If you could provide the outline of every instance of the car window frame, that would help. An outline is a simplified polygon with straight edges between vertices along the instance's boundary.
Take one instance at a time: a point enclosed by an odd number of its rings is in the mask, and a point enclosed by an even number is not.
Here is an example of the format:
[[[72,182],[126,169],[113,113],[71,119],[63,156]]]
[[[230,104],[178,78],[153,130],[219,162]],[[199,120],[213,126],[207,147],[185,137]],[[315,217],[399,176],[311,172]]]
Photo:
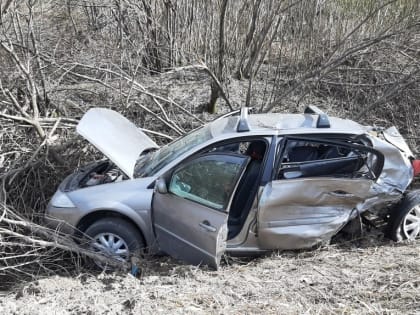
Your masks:
[[[210,153],[194,155],[188,158],[181,162],[170,171],[167,175],[163,177],[168,187],[168,193],[178,198],[182,198],[201,205],[206,207],[212,210],[224,213],[228,213],[229,208],[232,198],[234,195],[241,176],[243,175],[244,171],[250,160],[250,158],[243,155],[229,152],[208,152]],[[247,160],[241,170],[234,179],[235,184],[231,193],[228,199],[221,209],[215,207],[211,207],[208,203],[202,203],[192,198],[184,198],[184,197],[174,193],[169,190],[169,186],[175,173],[183,169],[194,162],[201,159],[205,160],[207,158],[212,156],[229,157],[238,157],[243,158]]]
[[[384,166],[385,159],[383,154],[379,151],[367,145],[358,144],[346,142],[347,141],[358,141],[360,137],[351,136],[347,135],[322,135],[328,137],[324,138],[320,138],[319,135],[311,136],[307,135],[303,136],[286,135],[278,140],[275,154],[275,163],[273,169],[272,176],[272,180],[289,180],[285,178],[278,178],[278,176],[282,162],[281,160],[285,153],[287,146],[288,141],[303,141],[312,142],[335,146],[340,146],[368,152],[375,154],[377,158],[377,160],[375,164],[375,168],[369,170],[376,176],[370,180],[377,181],[380,176]],[[312,178],[321,176],[316,176],[312,177],[300,177],[296,179]],[[316,161],[323,161],[321,160],[313,160]]]

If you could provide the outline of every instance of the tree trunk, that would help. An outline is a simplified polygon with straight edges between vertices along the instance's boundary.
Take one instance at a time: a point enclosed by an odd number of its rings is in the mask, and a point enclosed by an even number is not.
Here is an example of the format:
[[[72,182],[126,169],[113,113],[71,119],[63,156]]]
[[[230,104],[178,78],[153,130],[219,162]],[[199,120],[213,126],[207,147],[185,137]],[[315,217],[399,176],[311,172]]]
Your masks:
[[[221,7],[219,26],[219,40],[218,65],[216,74],[217,78],[220,82],[223,82],[223,73],[224,55],[225,51],[224,34],[224,25],[227,6],[228,0],[223,0]],[[211,92],[210,101],[207,109],[209,113],[216,113],[217,108],[216,107],[217,100],[220,95],[220,87],[212,81],[211,86]]]

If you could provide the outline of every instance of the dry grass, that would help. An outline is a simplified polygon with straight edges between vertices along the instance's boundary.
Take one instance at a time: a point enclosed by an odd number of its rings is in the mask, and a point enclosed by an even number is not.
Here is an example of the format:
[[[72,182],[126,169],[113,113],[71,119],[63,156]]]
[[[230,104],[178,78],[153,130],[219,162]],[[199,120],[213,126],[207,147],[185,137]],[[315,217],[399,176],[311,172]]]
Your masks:
[[[250,314],[337,314],[414,314],[420,310],[420,261],[419,242],[403,244],[396,244],[371,237],[364,240],[364,245],[344,244],[325,247],[314,251],[274,253],[270,256],[248,260],[231,259],[218,271],[184,265],[167,257],[156,258],[147,262],[139,280],[129,275],[98,275],[80,274],[77,278],[57,277],[47,278],[25,285],[16,292],[6,294],[0,301],[0,307],[4,314],[45,314],[49,313],[74,314],[169,313],[174,314],[197,313]]]

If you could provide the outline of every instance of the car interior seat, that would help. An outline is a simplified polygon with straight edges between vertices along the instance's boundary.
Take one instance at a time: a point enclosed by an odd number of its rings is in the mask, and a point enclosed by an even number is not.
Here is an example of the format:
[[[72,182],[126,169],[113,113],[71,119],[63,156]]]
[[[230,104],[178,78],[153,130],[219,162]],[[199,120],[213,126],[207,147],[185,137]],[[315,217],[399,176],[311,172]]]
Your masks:
[[[316,160],[320,157],[317,156],[319,155],[318,148],[310,146],[297,146],[295,147],[294,147],[289,151],[288,156],[289,162],[302,162],[307,161]]]

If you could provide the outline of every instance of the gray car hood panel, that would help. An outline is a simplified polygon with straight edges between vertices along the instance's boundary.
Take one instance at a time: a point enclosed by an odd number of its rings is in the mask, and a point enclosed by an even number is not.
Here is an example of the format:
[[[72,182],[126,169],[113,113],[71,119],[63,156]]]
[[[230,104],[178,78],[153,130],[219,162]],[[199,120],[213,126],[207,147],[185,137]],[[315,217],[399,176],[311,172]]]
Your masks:
[[[118,113],[108,109],[102,108],[92,108],[81,119],[77,127],[77,132],[92,144],[114,163],[129,177],[133,178],[134,169],[137,159],[144,150],[158,148],[158,145],[127,119]]]

